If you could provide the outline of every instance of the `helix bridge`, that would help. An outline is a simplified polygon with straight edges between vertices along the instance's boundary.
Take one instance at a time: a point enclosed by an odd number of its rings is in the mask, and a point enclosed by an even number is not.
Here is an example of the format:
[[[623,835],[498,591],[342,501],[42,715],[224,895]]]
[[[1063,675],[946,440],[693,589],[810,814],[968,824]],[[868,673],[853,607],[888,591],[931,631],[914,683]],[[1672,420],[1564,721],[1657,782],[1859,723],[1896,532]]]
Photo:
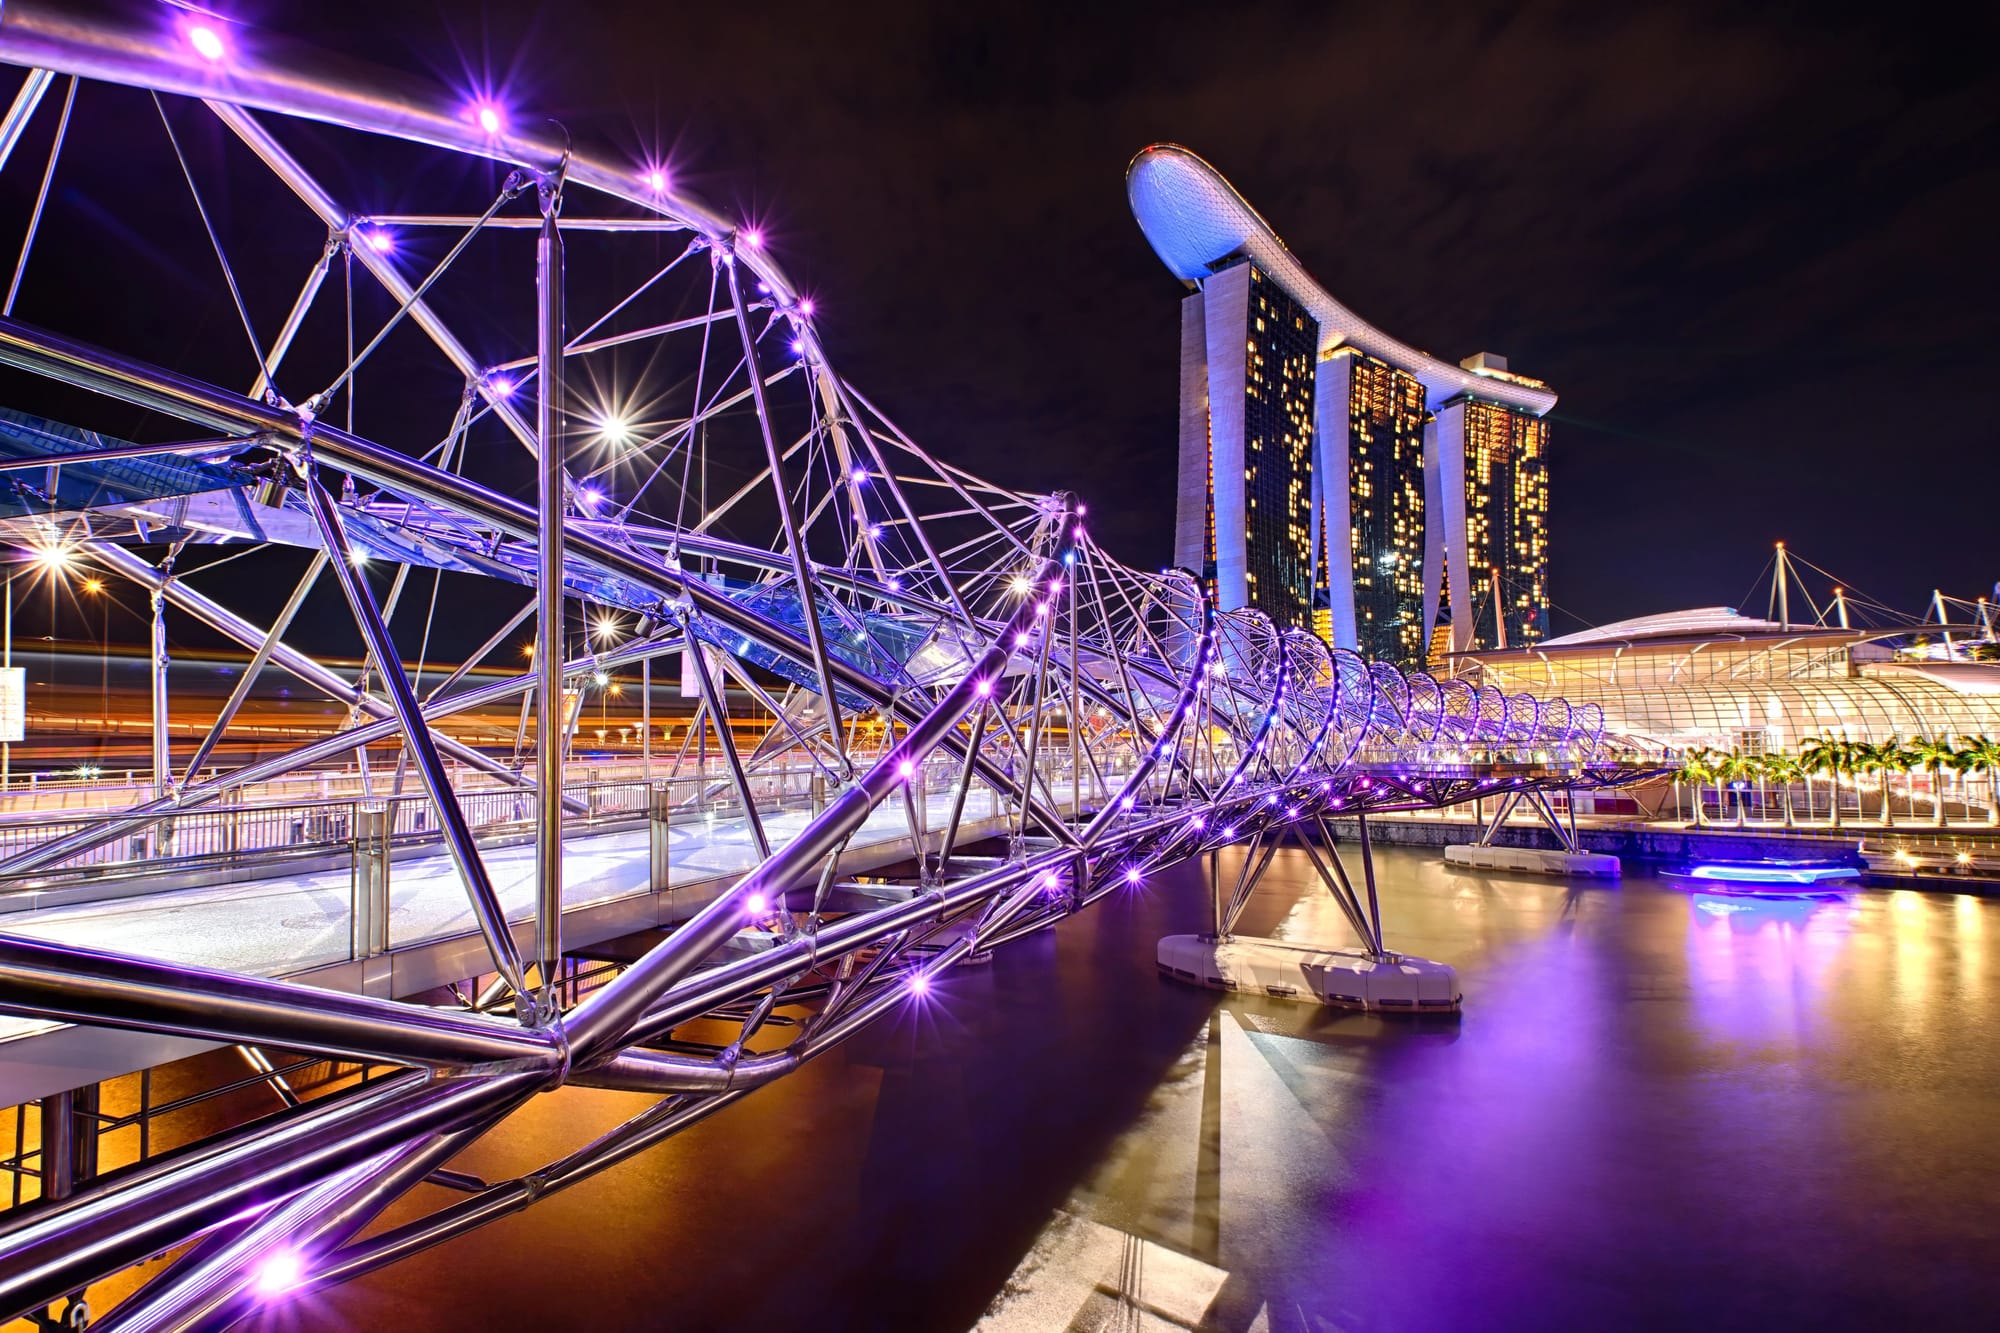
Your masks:
[[[873,398],[839,372],[814,305],[758,227],[699,201],[665,160],[595,151],[495,91],[413,87],[176,6],[5,6],[0,57],[24,76],[0,124],[0,174],[32,208],[0,331],[0,535],[29,566],[83,570],[142,590],[153,621],[154,783],[117,808],[12,819],[0,857],[0,1003],[13,1049],[92,1032],[136,1052],[241,1046],[367,1065],[374,1076],[165,1154],[50,1187],[0,1216],[0,1317],[41,1312],[154,1257],[174,1253],[93,1327],[214,1328],[468,1232],[642,1152],[905,1007],[925,1004],[934,978],[1181,863],[1247,847],[1218,934],[1281,843],[1307,845],[1371,959],[1387,959],[1372,874],[1358,892],[1332,847],[1369,815],[1621,782],[1600,710],[1372,663],[1249,609],[1217,611],[1188,571],[1133,569],[1096,542],[1085,498],[986,480],[943,439],[932,453],[888,415],[899,398],[950,396],[943,384]],[[202,842],[303,777],[339,771],[361,787],[346,807],[358,885],[304,947],[255,921],[183,911],[154,931],[156,900],[253,913],[305,873],[296,819],[280,844]],[[577,774],[578,697],[593,678],[672,669],[696,721],[613,801]],[[645,1093],[647,1109],[536,1171],[492,1182],[451,1171],[451,1159],[526,1103],[569,1086]],[[191,751],[169,748],[168,616],[249,652],[252,662]],[[255,680],[321,696],[346,712],[339,729],[224,762]],[[422,673],[441,605],[485,642],[439,681]],[[364,659],[329,656],[327,605]],[[428,1206],[387,1230],[370,1226],[405,1195]],[[262,897],[186,887],[221,870]],[[603,873],[576,869],[585,844],[611,848]],[[726,1034],[705,1047],[675,1037],[694,1023]]]

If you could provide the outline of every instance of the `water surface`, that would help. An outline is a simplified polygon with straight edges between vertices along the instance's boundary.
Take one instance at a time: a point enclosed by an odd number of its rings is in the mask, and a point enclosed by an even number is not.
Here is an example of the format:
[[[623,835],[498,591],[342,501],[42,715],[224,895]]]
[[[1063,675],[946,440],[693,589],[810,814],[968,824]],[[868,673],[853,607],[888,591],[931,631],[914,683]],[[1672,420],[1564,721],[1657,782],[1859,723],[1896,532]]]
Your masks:
[[[1156,974],[1156,937],[1198,928],[1206,911],[1198,870],[1187,866],[942,981],[933,1000],[640,1158],[484,1230],[303,1305],[272,1328],[1060,1329],[1212,1328],[1222,1330],[1992,1327],[2000,1301],[2000,1043],[1994,1039],[2000,902],[1947,894],[1867,891],[1838,902],[1776,905],[1689,894],[1643,873],[1612,887],[1446,870],[1431,853],[1381,848],[1382,901],[1391,945],[1458,965],[1467,997],[1461,1018],[1382,1018],[1190,989]],[[498,1178],[565,1151],[643,1104],[623,1095],[572,1091],[539,1101],[458,1163]],[[1341,917],[1296,851],[1282,854],[1239,930],[1346,943]]]

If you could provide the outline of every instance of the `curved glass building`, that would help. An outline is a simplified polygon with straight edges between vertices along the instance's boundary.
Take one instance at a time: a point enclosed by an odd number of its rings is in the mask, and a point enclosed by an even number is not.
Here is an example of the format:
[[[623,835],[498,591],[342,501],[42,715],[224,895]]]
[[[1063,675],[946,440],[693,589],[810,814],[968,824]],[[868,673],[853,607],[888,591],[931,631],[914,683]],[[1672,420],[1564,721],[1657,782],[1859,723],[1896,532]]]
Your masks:
[[[1826,737],[1880,744],[1893,738],[2000,735],[2000,665],[1962,660],[1929,660],[1897,654],[1878,631],[1780,624],[1717,607],[1636,618],[1545,641],[1527,650],[1474,652],[1455,658],[1456,673],[1507,691],[1559,692],[1573,703],[1591,701],[1604,707],[1607,733],[1643,747],[1679,750],[1699,746],[1748,754],[1797,753],[1807,738]]]

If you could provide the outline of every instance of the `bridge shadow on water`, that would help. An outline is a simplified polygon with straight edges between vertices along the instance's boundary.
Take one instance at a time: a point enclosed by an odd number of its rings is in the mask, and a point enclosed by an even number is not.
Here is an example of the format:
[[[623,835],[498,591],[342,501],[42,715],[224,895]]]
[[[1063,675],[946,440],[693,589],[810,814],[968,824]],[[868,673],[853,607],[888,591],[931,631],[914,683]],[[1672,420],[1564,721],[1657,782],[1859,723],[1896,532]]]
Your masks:
[[[1198,869],[1183,866],[941,981],[927,1002],[641,1157],[480,1232],[303,1303],[273,1328],[1074,1329],[1198,1328],[1251,1330],[1983,1326],[2000,1286],[1986,1257],[2000,1154],[1993,1134],[2000,1059],[1984,1036],[2000,997],[2000,902],[1872,891],[1815,907],[1712,904],[1639,873],[1612,888],[1454,871],[1419,853],[1384,848],[1379,858],[1391,945],[1458,965],[1468,993],[1464,1018],[1384,1018],[1193,989],[1159,976],[1152,951],[1160,935],[1201,929],[1207,908]],[[493,1178],[529,1167],[611,1125],[639,1101],[574,1089],[536,1103],[456,1164]],[[1346,929],[1299,854],[1284,852],[1251,903],[1240,931],[1342,944]]]

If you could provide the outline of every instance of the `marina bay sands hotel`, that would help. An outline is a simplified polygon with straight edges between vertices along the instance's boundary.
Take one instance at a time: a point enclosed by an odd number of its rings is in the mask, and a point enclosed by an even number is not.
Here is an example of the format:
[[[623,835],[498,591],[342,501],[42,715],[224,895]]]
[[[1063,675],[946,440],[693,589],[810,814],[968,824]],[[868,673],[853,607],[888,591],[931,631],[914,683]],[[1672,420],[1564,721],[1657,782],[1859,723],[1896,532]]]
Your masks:
[[[1543,382],[1509,372],[1505,359],[1484,352],[1453,366],[1410,347],[1361,320],[1318,285],[1265,221],[1213,167],[1186,148],[1158,144],[1138,153],[1127,172],[1128,197],[1141,230],[1168,268],[1193,290],[1182,300],[1176,562],[1201,574],[1223,609],[1256,606],[1280,626],[1312,629],[1331,643],[1402,665],[1420,665],[1435,652],[1527,647],[1547,636],[1547,415],[1557,398]]]

